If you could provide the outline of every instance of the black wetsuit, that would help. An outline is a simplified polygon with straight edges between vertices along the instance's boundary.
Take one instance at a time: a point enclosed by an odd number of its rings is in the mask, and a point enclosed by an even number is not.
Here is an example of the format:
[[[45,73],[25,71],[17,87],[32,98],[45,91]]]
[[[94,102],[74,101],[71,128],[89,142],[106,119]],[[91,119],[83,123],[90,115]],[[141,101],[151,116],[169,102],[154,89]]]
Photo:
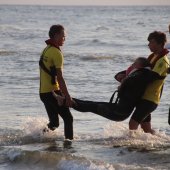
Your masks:
[[[154,72],[149,69],[145,68],[142,68],[135,71],[129,75],[124,79],[118,92],[118,102],[116,103],[103,102],[87,101],[77,99],[73,98],[74,99],[76,103],[73,107],[76,110],[82,112],[91,112],[104,117],[111,120],[116,121],[122,121],[129,117],[137,103],[144,93],[145,90],[148,84],[155,80],[159,79],[163,79],[165,77],[158,76],[160,75],[155,72]]]

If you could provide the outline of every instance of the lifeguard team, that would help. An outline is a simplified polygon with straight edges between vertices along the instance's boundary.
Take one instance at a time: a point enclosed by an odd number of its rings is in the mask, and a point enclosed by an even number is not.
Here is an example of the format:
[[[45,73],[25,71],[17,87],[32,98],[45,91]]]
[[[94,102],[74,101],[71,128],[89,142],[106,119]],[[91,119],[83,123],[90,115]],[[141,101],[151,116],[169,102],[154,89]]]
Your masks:
[[[66,33],[64,27],[61,25],[51,25],[49,32],[49,38],[46,42],[46,46],[41,55],[39,63],[40,67],[40,100],[43,102],[49,118],[49,122],[47,126],[48,130],[55,130],[59,125],[59,115],[61,116],[64,122],[64,130],[65,140],[73,140],[73,117],[69,108],[70,107],[82,112],[91,112],[115,121],[122,121],[129,117],[132,113],[129,123],[129,130],[136,130],[140,124],[144,132],[154,134],[154,131],[151,126],[151,114],[157,107],[160,101],[161,96],[165,79],[169,71],[169,61],[167,55],[169,51],[165,48],[166,36],[163,32],[155,31],[149,34],[148,38],[149,44],[148,43],[149,48],[152,53],[148,58],[141,57],[136,59],[134,63],[125,71],[119,73],[115,76],[116,80],[121,81],[121,85],[118,89],[117,99],[115,103],[109,102],[105,102],[85,101],[74,98],[71,97],[68,91],[66,83],[63,76],[63,69],[64,57],[60,47],[64,44]]]

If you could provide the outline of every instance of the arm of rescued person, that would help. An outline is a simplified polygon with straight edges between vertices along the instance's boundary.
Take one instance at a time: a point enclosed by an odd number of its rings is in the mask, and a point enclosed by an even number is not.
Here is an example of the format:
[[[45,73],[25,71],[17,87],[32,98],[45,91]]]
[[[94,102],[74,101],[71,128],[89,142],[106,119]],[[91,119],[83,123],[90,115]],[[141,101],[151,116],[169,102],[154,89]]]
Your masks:
[[[126,71],[120,71],[122,72],[118,72],[114,77],[118,82],[121,82],[126,76]]]
[[[150,81],[159,80],[165,79],[166,76],[162,76],[156,72],[152,71],[150,71],[150,74],[148,76],[150,80]]]
[[[62,92],[65,96],[66,100],[66,106],[71,107],[72,105],[72,99],[68,91],[66,83],[63,77],[62,69],[61,68],[57,68],[56,71],[57,80],[60,88]]]
[[[125,89],[126,91],[128,86],[129,87],[135,86],[135,83],[133,82],[135,82],[137,77],[139,73],[136,73],[134,76],[130,75],[126,77],[122,80],[121,84],[118,89],[119,93],[120,95],[120,93],[124,93]]]

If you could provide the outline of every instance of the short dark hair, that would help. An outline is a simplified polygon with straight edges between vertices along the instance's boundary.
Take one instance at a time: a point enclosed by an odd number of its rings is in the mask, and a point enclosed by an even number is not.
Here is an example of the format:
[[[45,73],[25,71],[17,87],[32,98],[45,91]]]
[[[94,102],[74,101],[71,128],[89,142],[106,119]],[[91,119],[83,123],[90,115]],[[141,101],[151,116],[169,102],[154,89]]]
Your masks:
[[[140,61],[142,67],[151,67],[151,65],[147,58],[143,57],[136,58],[138,59],[136,60]]]
[[[150,33],[148,37],[148,41],[149,41],[153,39],[159,44],[163,44],[161,45],[164,46],[167,40],[166,35],[165,33],[158,31],[153,31],[155,32]]]
[[[54,38],[55,33],[56,34],[60,34],[63,29],[64,31],[64,27],[63,26],[58,24],[59,25],[52,25],[50,28],[49,32],[49,36],[50,38]]]

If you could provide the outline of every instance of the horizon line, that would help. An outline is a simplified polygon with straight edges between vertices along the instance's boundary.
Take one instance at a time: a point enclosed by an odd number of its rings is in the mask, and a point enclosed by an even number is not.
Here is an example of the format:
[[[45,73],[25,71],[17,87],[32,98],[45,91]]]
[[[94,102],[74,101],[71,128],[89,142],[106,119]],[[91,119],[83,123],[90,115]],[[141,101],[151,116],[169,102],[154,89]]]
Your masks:
[[[35,3],[33,4],[29,3],[23,4],[19,3],[21,4],[10,3],[10,4],[3,3],[1,4],[0,2],[0,6],[3,5],[7,5],[11,6],[9,5],[13,6],[17,5],[24,6],[66,6],[70,7],[68,6],[72,7],[71,6],[79,7],[88,6],[86,7],[91,6],[103,6],[107,7],[112,6],[170,6],[170,4],[165,4],[161,5],[155,4],[118,4],[120,5],[116,4],[115,5],[113,4],[109,5],[111,4],[106,5],[102,4],[104,5],[100,4],[83,4],[85,5],[81,4],[73,4],[75,5],[69,4],[35,4]]]

